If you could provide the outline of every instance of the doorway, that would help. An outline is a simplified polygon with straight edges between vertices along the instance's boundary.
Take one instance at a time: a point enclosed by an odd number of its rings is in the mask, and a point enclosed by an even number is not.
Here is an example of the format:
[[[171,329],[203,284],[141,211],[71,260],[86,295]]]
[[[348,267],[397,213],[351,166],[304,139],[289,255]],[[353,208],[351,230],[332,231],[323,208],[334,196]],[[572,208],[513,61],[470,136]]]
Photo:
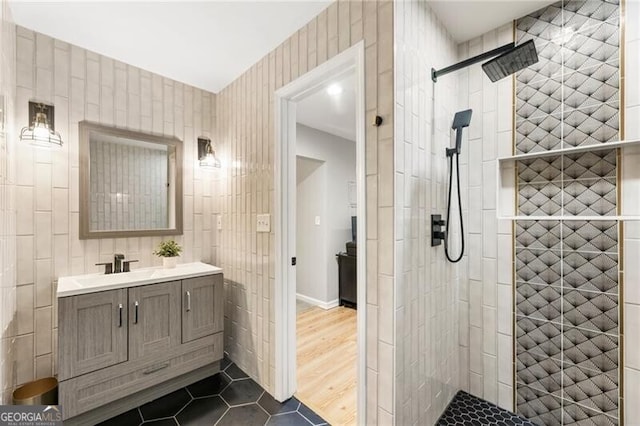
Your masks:
[[[314,357],[298,360],[297,311],[298,300],[308,304],[319,314],[337,309],[346,317],[350,314],[355,317],[352,340],[355,382],[351,384],[354,402],[358,413],[365,413],[366,366],[365,351],[366,298],[365,277],[366,270],[365,175],[364,88],[364,46],[361,42],[331,59],[277,91],[275,104],[276,118],[275,193],[275,212],[274,216],[276,261],[275,282],[275,397],[281,402],[293,396],[302,388],[298,382],[299,362],[306,366]],[[347,234],[341,233],[341,251],[347,251],[346,243],[356,237],[352,246],[357,247],[356,270],[356,303],[361,309],[339,307],[337,252],[332,253],[333,271],[329,262],[323,262],[326,274],[333,274],[334,284],[309,299],[298,297],[297,258],[297,200],[298,168],[310,180],[325,180],[325,195],[330,190],[327,176],[334,176],[325,160],[308,155],[297,155],[298,134],[319,130],[298,125],[298,105],[309,97],[322,91],[335,92],[333,84],[348,78],[353,78],[355,123],[353,145],[355,156],[353,179],[342,179],[341,189],[344,195],[343,203],[354,211],[344,218],[347,225],[342,225]],[[325,204],[324,213],[321,206],[318,214],[311,214],[312,223],[306,230],[312,235],[330,219],[331,205]],[[346,396],[336,389],[335,395],[329,397],[328,405],[347,403]],[[317,343],[324,338],[331,340],[330,336],[320,336],[310,333],[303,339]],[[336,246],[327,237],[322,250],[325,254]],[[340,355],[336,354],[328,358],[330,366],[338,366]],[[334,330],[348,336],[347,327],[338,326]],[[319,324],[315,319],[307,319],[308,324]],[[326,278],[324,284],[330,283],[332,279]],[[333,234],[325,230],[326,237]],[[349,363],[345,355],[342,360]],[[355,417],[349,423],[355,423]],[[324,174],[326,179],[319,179]]]

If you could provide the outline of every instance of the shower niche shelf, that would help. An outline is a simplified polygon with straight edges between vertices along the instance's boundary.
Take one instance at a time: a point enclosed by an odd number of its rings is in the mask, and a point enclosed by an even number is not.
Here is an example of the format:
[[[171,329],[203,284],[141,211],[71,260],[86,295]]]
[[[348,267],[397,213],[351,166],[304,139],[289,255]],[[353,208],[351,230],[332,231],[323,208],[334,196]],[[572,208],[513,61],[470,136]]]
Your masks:
[[[497,213],[498,219],[515,220],[591,220],[609,221],[617,220],[640,221],[640,140],[623,140],[625,141],[612,142],[595,145],[572,147],[556,150],[536,152],[498,158],[497,163]],[[621,154],[619,158],[621,175],[619,177],[620,184],[618,189],[619,199],[626,200],[621,206],[621,214],[608,216],[564,215],[543,215],[529,216],[516,214],[517,188],[517,175],[516,166],[518,161],[557,156],[599,151],[619,148]]]

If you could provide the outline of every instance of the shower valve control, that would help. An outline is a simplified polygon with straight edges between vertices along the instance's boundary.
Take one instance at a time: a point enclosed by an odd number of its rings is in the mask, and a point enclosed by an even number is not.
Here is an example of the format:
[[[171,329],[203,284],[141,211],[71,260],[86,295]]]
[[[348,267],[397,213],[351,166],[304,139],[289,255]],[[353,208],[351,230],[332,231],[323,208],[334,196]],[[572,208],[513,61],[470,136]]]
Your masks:
[[[431,245],[432,247],[440,245],[442,241],[446,238],[445,232],[443,229],[446,223],[439,214],[432,214],[431,217]]]

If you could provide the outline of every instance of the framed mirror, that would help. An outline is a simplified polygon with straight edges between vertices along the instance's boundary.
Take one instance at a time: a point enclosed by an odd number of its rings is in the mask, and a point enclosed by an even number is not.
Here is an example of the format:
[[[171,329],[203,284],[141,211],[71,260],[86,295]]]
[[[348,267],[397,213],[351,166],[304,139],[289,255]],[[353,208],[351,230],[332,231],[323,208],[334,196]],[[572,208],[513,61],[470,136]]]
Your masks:
[[[182,234],[183,223],[182,202],[182,142],[176,139],[95,124],[84,121],[79,123],[80,161],[79,179],[80,203],[79,233],[80,239],[175,235]]]

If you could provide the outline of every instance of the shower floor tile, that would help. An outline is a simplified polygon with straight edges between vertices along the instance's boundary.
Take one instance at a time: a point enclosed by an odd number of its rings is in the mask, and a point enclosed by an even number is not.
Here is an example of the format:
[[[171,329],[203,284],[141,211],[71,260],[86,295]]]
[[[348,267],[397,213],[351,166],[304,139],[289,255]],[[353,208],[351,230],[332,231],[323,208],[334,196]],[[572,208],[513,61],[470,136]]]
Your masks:
[[[494,404],[471,395],[463,391],[459,391],[454,397],[445,411],[437,422],[437,426],[459,426],[476,425],[480,426],[491,425],[510,426],[514,425],[529,426],[536,426],[533,422],[499,407]]]

